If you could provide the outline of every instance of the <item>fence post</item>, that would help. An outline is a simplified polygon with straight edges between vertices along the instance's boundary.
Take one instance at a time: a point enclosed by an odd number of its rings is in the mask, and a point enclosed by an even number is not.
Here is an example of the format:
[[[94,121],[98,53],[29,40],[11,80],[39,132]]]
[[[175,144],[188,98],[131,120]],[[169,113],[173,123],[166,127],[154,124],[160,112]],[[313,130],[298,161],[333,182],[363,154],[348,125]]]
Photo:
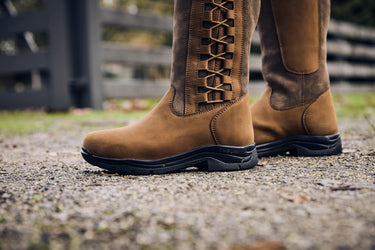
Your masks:
[[[68,15],[66,1],[56,0],[48,0],[46,3],[46,7],[48,15],[49,25],[48,23],[49,45],[49,54],[50,56],[49,61],[50,65],[48,91],[49,89],[49,108],[53,110],[67,110],[72,104],[69,86],[70,76],[70,61],[69,50]]]
[[[78,1],[74,0],[69,1],[70,29],[72,60],[71,59],[72,76],[71,83],[74,105],[78,107],[91,107],[95,109],[102,109],[103,91],[101,71],[101,30],[100,9],[99,0],[82,0]]]

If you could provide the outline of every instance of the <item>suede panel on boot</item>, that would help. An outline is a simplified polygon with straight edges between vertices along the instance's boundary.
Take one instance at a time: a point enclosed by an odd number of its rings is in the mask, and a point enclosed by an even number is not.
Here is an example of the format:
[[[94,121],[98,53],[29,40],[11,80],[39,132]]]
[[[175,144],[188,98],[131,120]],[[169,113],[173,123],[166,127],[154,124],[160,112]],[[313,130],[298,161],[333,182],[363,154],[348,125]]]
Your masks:
[[[187,0],[183,1],[176,1],[174,7],[174,16],[173,39],[173,51],[171,73],[171,84],[176,91],[176,94],[173,101],[173,107],[176,113],[180,114],[184,114],[184,98],[185,92],[184,88],[185,84],[186,69],[187,53],[187,46],[189,34],[189,28],[191,9],[192,0]]]
[[[110,158],[123,159],[154,160],[176,155],[197,148],[204,146],[217,144],[213,136],[214,133],[222,145],[241,146],[249,145],[253,143],[253,138],[252,129],[246,125],[248,121],[249,113],[241,113],[247,109],[249,105],[247,96],[230,102],[226,103],[224,107],[219,107],[210,111],[188,116],[179,116],[174,114],[170,108],[173,98],[173,89],[170,89],[163,99],[151,113],[135,124],[125,127],[114,129],[93,132],[87,135],[84,142],[84,148],[94,155]],[[234,113],[229,117],[215,121],[216,126],[219,127],[219,131],[215,131],[211,130],[212,119],[217,119],[217,114],[225,113],[226,109]]]
[[[319,33],[314,35],[319,37],[320,50],[319,51],[319,69],[313,73],[309,74],[295,74],[287,70],[284,66],[279,45],[279,41],[274,18],[273,9],[281,6],[275,6],[272,10],[271,0],[262,0],[261,10],[258,25],[261,41],[262,63],[262,72],[264,78],[272,89],[271,100],[270,102],[272,107],[277,110],[285,110],[309,103],[317,99],[322,94],[329,89],[329,78],[326,63],[326,37],[327,33],[330,9],[330,4],[329,0],[319,0]],[[293,37],[292,30],[281,31]],[[305,29],[301,25],[300,29]],[[300,43],[305,42],[302,39]],[[293,2],[298,0],[290,0]]]
[[[275,18],[276,30],[278,35],[281,54],[284,65],[287,70],[297,74],[307,74],[312,73],[319,68],[319,56],[320,52],[319,37],[319,13],[318,4],[319,0],[271,0],[274,17]]]

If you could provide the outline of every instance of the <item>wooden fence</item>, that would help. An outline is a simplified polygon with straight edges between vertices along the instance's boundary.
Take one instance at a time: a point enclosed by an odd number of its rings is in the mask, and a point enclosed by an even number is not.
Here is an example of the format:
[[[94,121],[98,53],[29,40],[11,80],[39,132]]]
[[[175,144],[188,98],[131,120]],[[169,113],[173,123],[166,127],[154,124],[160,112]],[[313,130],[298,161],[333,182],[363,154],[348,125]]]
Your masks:
[[[16,91],[12,89],[0,92],[0,109],[9,109],[46,107],[55,110],[65,110],[72,106],[102,108],[102,83],[100,70],[101,62],[99,50],[100,46],[100,20],[98,16],[100,9],[97,1],[87,0],[46,0],[43,8],[29,12],[18,14],[10,0],[0,0],[1,15],[0,20],[0,38],[16,36],[21,40],[26,40],[26,44],[30,46],[30,39],[25,39],[28,32],[45,32],[48,37],[48,50],[46,51],[35,48],[24,51],[15,55],[0,55],[0,76],[10,76],[28,72],[37,72],[42,85],[36,89],[28,88],[23,91]]]
[[[100,41],[100,34],[102,25],[113,25],[125,28],[172,32],[173,26],[171,17],[159,16],[145,13],[131,14],[120,10],[100,8],[98,1],[86,0],[47,0],[44,9],[18,15],[10,10],[11,0],[0,0],[0,6],[5,14],[0,17],[0,38],[16,34],[27,42],[26,32],[45,31],[48,35],[49,44],[48,51],[30,50],[22,54],[12,55],[0,55],[0,75],[12,75],[24,72],[38,72],[43,86],[37,90],[31,89],[21,92],[7,91],[0,92],[0,109],[10,109],[32,107],[47,107],[53,109],[65,109],[72,106],[100,108],[104,98],[142,97],[149,96],[160,96],[165,92],[169,85],[168,79],[157,81],[133,79],[102,80],[101,71],[101,65],[108,63],[122,63],[130,65],[142,65],[146,67],[157,65],[169,67],[171,62],[171,47],[161,48],[144,49]],[[349,83],[356,88],[363,86],[374,90],[375,84],[375,29],[332,20],[329,27],[328,54],[328,67],[333,84],[338,83]],[[261,55],[253,52],[250,61],[251,68],[250,72],[254,83],[261,83]],[[255,51],[259,51],[259,35],[255,32],[252,44]]]

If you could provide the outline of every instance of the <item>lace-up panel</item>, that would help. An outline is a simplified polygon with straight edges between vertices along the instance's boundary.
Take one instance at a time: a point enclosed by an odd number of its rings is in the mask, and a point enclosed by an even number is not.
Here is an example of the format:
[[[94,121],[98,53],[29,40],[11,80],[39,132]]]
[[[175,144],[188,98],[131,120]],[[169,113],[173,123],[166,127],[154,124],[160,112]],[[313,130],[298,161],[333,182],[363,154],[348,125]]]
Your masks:
[[[203,26],[200,50],[200,60],[198,64],[198,81],[197,86],[198,90],[197,99],[198,105],[202,105],[216,103],[221,103],[232,99],[232,70],[233,62],[235,29],[234,24],[235,15],[234,10],[234,0],[211,0],[205,3],[205,7],[202,26]]]

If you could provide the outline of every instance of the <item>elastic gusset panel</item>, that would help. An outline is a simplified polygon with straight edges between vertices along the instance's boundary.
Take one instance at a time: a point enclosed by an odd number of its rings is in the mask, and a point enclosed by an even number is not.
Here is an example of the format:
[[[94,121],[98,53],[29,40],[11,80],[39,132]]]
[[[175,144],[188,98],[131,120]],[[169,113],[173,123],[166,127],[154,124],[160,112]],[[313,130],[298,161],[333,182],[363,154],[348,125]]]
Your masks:
[[[320,50],[319,7],[319,0],[271,0],[272,9],[282,58],[284,66],[290,72],[297,74],[309,74],[319,70]]]

